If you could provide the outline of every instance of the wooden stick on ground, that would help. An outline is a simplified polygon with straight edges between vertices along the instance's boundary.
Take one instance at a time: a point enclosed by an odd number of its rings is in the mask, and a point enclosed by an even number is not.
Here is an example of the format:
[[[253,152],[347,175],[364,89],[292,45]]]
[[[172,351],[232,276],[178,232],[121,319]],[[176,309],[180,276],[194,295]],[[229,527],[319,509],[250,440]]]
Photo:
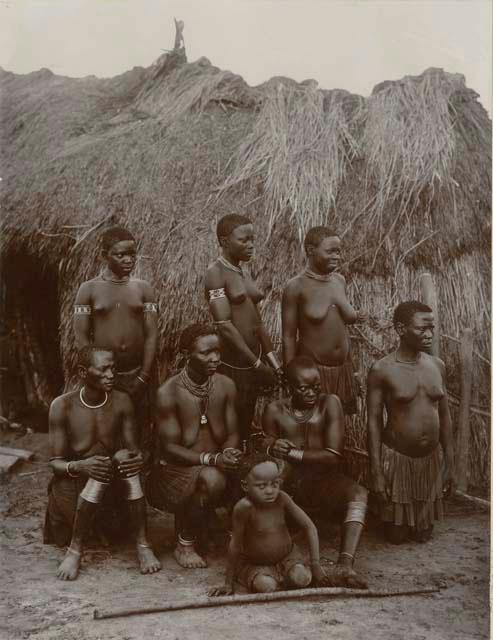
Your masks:
[[[380,591],[329,587],[327,588],[318,588],[281,591],[270,593],[238,595],[228,596],[191,598],[164,604],[160,606],[118,610],[106,612],[94,609],[94,619],[105,619],[135,615],[166,612],[180,610],[254,603],[265,603],[283,600],[296,599],[296,600],[317,597],[343,597],[372,598],[404,596],[438,593],[441,589],[434,587],[398,591],[388,590]]]

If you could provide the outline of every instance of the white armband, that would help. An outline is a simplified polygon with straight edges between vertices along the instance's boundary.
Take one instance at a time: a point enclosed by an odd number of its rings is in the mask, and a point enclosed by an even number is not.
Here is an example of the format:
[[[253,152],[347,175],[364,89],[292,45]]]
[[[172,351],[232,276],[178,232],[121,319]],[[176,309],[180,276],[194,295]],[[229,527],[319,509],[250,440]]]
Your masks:
[[[158,304],[154,302],[145,302],[143,306],[143,312],[146,313],[150,312],[153,313],[158,313]]]
[[[92,311],[92,309],[90,305],[76,305],[78,304],[74,305],[74,315],[91,315]]]

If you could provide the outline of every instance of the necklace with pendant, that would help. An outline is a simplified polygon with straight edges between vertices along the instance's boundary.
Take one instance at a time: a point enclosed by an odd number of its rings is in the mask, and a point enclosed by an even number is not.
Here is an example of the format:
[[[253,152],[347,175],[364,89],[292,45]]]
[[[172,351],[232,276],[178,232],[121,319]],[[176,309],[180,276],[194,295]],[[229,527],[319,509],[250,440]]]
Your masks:
[[[199,384],[194,382],[190,377],[187,371],[187,367],[185,366],[180,373],[180,380],[183,386],[194,396],[198,399],[200,414],[200,424],[203,425],[208,423],[207,413],[209,398],[213,385],[212,377],[208,377],[205,383]]]

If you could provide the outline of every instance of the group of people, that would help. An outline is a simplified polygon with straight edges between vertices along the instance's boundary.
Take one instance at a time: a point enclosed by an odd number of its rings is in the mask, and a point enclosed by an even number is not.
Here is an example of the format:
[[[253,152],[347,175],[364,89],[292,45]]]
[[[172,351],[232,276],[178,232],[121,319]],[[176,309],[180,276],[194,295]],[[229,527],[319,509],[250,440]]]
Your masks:
[[[349,304],[344,277],[339,272],[342,245],[337,233],[324,226],[310,229],[305,237],[306,268],[287,283],[282,296],[282,360],[275,352],[259,310],[264,295],[245,266],[254,256],[254,228],[247,216],[225,215],[216,226],[221,253],[205,274],[205,295],[212,322],[190,325],[181,332],[179,347],[185,361],[179,372],[168,372],[162,385],[157,386],[155,368],[158,349],[158,306],[150,283],[130,277],[136,262],[136,242],[129,230],[114,226],[102,235],[102,274],[80,286],[75,302],[74,329],[78,351],[79,388],[53,400],[49,417],[53,476],[49,486],[44,542],[69,546],[56,574],[65,581],[77,578],[84,542],[92,532],[104,537],[131,528],[142,573],[159,572],[160,564],[149,543],[146,530],[146,504],[175,515],[175,561],[185,569],[207,567],[207,543],[216,524],[216,507],[226,507],[231,530],[225,584],[211,590],[212,595],[232,593],[236,582],[256,593],[312,585],[366,587],[366,582],[353,566],[366,516],[369,491],[345,474],[344,445],[345,415],[357,413],[360,388],[352,363],[347,325],[365,321],[368,315]],[[444,362],[429,354],[434,327],[432,309],[417,301],[399,303],[392,320],[400,341],[397,349],[371,366],[367,384],[368,444],[372,486],[387,541],[398,544],[412,538],[423,542],[431,536],[434,520],[442,517],[442,498],[454,485],[452,428],[445,387]],[[320,564],[318,531],[312,519],[336,517],[342,526],[338,563],[324,571]],[[255,415],[258,397],[268,389],[280,389],[276,400],[266,403],[259,425]],[[309,563],[293,540],[298,529],[304,532],[309,546]]]

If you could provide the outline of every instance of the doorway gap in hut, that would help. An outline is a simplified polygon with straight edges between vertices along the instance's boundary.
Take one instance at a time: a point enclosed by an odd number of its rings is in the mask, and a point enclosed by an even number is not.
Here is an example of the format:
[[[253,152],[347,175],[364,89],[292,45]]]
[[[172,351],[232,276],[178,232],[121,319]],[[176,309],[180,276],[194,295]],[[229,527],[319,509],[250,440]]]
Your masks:
[[[11,422],[17,422],[37,430],[46,431],[48,426],[47,416],[51,400],[63,391],[64,379],[60,352],[58,284],[58,270],[55,266],[25,252],[20,252],[15,255],[3,256],[0,266],[0,357],[1,377],[0,412]]]

